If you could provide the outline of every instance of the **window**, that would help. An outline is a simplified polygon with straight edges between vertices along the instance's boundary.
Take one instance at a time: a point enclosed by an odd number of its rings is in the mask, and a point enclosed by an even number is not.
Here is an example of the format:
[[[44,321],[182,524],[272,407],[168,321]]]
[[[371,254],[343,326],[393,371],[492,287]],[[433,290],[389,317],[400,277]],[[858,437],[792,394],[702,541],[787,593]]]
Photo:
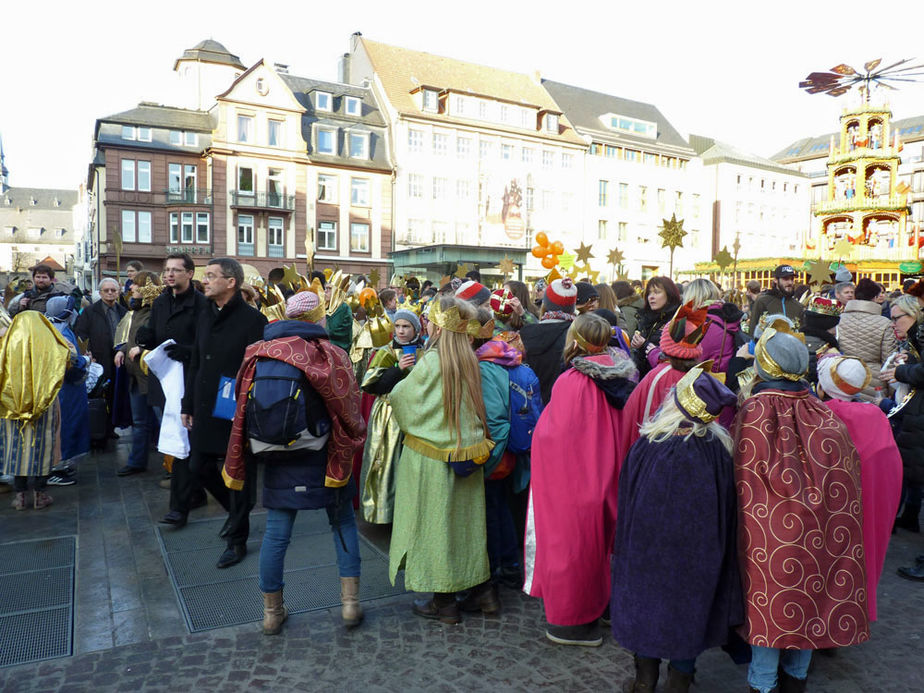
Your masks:
[[[253,256],[254,252],[254,243],[253,239],[254,233],[254,221],[253,216],[247,215],[239,215],[238,220],[238,234],[237,238],[238,250],[238,255]]]
[[[345,110],[346,114],[354,116],[361,116],[361,101],[359,98],[347,96],[345,99]]]
[[[456,194],[458,199],[467,199],[472,197],[472,181],[464,179],[458,179],[456,186]]]
[[[336,155],[337,137],[337,130],[330,128],[317,128],[317,153],[321,154]]]
[[[368,151],[369,137],[367,133],[349,133],[349,154],[351,158],[358,158],[365,159],[369,158]]]
[[[283,121],[270,119],[268,122],[268,133],[267,142],[269,146],[282,146],[283,134]]]
[[[647,211],[647,186],[639,186],[639,211]]]
[[[666,206],[666,193],[665,189],[657,189],[657,201],[659,212],[660,214],[664,214]]]
[[[210,243],[210,217],[209,213],[196,213],[196,243]]]
[[[607,220],[598,220],[598,239],[603,240],[607,238]]]
[[[465,115],[465,105],[466,105],[464,97],[457,95],[453,97],[453,114],[459,116]]]
[[[619,194],[618,203],[620,208],[624,209],[628,208],[628,183],[619,183]]]
[[[137,137],[138,141],[148,142],[152,142],[152,131],[150,127],[138,127],[137,132]]]
[[[549,113],[544,115],[544,130],[554,134],[558,134],[559,130],[559,115]]]
[[[605,207],[608,203],[608,181],[604,180],[599,180],[598,185],[598,206]]]
[[[692,216],[695,218],[699,218],[700,214],[700,195],[694,193],[692,196]]]
[[[337,251],[337,245],[336,222],[330,221],[321,221],[318,225],[316,240],[318,250],[322,250]]]
[[[326,203],[336,204],[338,196],[337,191],[338,184],[337,177],[333,175],[318,174],[318,201]]]
[[[430,112],[438,112],[439,108],[438,93],[436,90],[428,89],[423,89],[422,100],[423,110]]]
[[[352,252],[369,252],[370,225],[366,223],[354,222],[350,224],[350,248]]]
[[[460,158],[469,158],[472,153],[472,138],[459,136],[457,139],[457,156]]]
[[[151,188],[151,161],[137,161],[137,190],[150,192]]]
[[[450,225],[447,221],[433,221],[433,238],[435,243],[450,243],[456,239],[449,239]]]
[[[552,168],[554,161],[554,154],[552,151],[544,150],[542,153],[542,164],[543,168]]]
[[[183,133],[179,131],[175,131],[171,130],[169,134],[169,143],[174,146],[180,146],[183,141]]]
[[[448,154],[448,143],[449,137],[447,134],[439,133],[434,133],[432,138],[433,146],[433,153],[437,155],[444,156]]]
[[[525,147],[521,151],[521,162],[525,164],[530,165],[534,162],[534,149]]]
[[[353,178],[351,180],[351,204],[354,206],[360,206],[369,207],[369,182],[367,179]]]
[[[252,133],[253,131],[253,116],[238,115],[237,122],[238,120],[238,141],[244,143],[251,142],[253,137]]]
[[[122,190],[135,190],[135,161],[131,160],[123,159],[121,163],[121,186]]]
[[[332,109],[332,99],[331,94],[318,91],[315,95],[315,106],[317,110],[330,112]]]
[[[627,222],[618,222],[618,241],[622,242],[627,240],[628,228]]]
[[[589,150],[589,154],[593,156],[602,156],[603,152],[603,146],[597,143],[591,143]]]
[[[535,190],[531,187],[526,187],[526,210],[530,211],[534,210],[535,206]]]
[[[643,137],[654,139],[657,137],[657,124],[652,122],[615,114],[612,114],[609,119],[608,126],[612,129],[619,130]]]
[[[483,160],[492,157],[493,153],[493,144],[489,141],[483,140],[479,140],[479,157]]]
[[[676,192],[675,207],[675,212],[678,217],[682,217],[684,213],[683,209],[683,194],[680,190]]]
[[[410,152],[422,152],[423,150],[424,132],[416,129],[409,129],[408,134],[408,147]]]
[[[174,244],[179,242],[179,215],[176,213],[170,213],[169,218],[169,242]]]
[[[137,222],[138,242],[145,243],[150,243],[152,239],[152,213],[148,211],[139,211],[137,214]]]
[[[269,217],[267,223],[268,257],[284,257],[284,228],[282,218],[278,217]]]
[[[136,129],[131,126],[127,126],[123,125],[121,129],[121,139],[126,140],[134,141],[136,138]]]
[[[179,193],[181,190],[182,166],[178,163],[170,163],[168,166],[168,191],[171,193]]]
[[[513,155],[513,146],[508,144],[502,144],[501,149],[501,158],[505,160],[510,160]]]
[[[653,165],[651,166],[657,165],[657,158],[655,154],[646,152],[644,155],[644,163],[647,165]]]
[[[553,205],[553,192],[549,190],[543,190],[541,198],[541,207],[543,211],[548,211],[552,209]]]
[[[478,103],[478,117],[483,120],[488,118],[488,102],[481,99]]]
[[[197,165],[187,164],[184,167],[184,199],[188,202],[196,202],[196,192],[197,186],[196,182],[197,176]]]
[[[127,242],[132,243],[136,242],[135,212],[130,210],[122,210],[121,217],[121,234],[123,243]]]
[[[426,221],[421,219],[409,219],[407,229],[407,243],[420,243],[429,242],[432,238],[423,239],[426,232]]]
[[[573,168],[574,160],[574,155],[570,153],[563,153],[561,157],[562,167],[568,169]]]
[[[448,179],[443,177],[434,177],[433,180],[432,190],[433,194],[433,199],[443,199],[447,197],[448,193]]]
[[[254,185],[253,168],[240,166],[238,170],[238,191],[243,194],[253,195],[254,191]]]
[[[416,198],[423,198],[423,176],[419,174],[409,174],[408,179],[408,191],[409,197]]]
[[[639,161],[639,152],[635,150],[625,149],[625,161]]]
[[[604,156],[608,158],[617,158],[618,148],[614,146],[610,145],[604,145]]]
[[[505,123],[509,121],[510,117],[510,107],[506,105],[500,105],[500,120]]]
[[[193,230],[194,214],[190,212],[185,212],[181,214],[181,232],[180,243],[193,243]]]
[[[187,146],[193,147],[197,146],[197,133],[189,132],[183,132],[184,140],[184,145]]]
[[[283,180],[283,170],[278,168],[269,168],[267,179],[267,202],[269,206],[276,207],[283,207],[285,191]]]

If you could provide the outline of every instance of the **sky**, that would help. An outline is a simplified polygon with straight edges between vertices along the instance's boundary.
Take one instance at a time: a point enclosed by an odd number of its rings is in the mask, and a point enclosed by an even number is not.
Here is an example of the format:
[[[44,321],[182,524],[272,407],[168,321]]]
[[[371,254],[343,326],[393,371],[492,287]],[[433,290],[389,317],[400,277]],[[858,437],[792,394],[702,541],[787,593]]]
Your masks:
[[[267,4],[235,0],[140,3],[106,0],[83,2],[35,0],[4,8],[0,32],[4,66],[0,80],[0,132],[12,187],[76,188],[87,177],[95,119],[133,108],[140,100],[175,104],[173,62],[184,50],[209,37],[220,41],[248,67],[262,58],[289,65],[292,75],[335,80],[338,57],[349,49],[349,36],[356,31],[377,41],[530,74],[538,70],[545,78],[656,105],[680,133],[710,136],[767,158],[797,139],[833,132],[850,97],[805,94],[797,85],[809,72],[826,70],[843,62],[858,68],[871,59],[924,58],[924,44],[914,36],[924,24],[924,2],[884,5],[854,0],[779,0],[773,3],[659,0],[629,2],[470,0],[460,3],[351,0],[347,3],[277,1]],[[887,94],[895,119],[924,114],[924,83]]]

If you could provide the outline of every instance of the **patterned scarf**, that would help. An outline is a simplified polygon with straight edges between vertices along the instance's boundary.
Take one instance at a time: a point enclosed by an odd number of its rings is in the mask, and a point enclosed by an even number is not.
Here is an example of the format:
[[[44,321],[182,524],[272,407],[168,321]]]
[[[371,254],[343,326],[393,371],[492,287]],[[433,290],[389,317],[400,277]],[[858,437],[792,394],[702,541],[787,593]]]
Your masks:
[[[541,316],[540,321],[548,321],[555,320],[568,322],[572,322],[576,318],[576,314],[560,311],[547,311]]]

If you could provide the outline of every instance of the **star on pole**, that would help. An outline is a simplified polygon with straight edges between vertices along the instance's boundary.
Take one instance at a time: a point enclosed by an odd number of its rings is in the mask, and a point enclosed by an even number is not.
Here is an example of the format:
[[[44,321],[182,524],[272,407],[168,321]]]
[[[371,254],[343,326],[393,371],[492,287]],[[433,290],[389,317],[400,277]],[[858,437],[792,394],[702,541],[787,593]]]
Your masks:
[[[370,273],[369,276],[370,283],[373,288],[377,288],[380,278],[380,274],[377,268],[373,268]]]
[[[592,245],[586,245],[581,241],[580,248],[576,250],[576,258],[577,262],[587,265],[590,259],[595,258],[591,251],[592,249]]]
[[[726,245],[713,259],[724,274],[728,267],[733,263],[734,259],[728,250]]]
[[[614,265],[618,265],[622,263],[625,259],[624,255],[621,251],[615,248],[610,251],[607,257],[608,264]]]
[[[849,257],[855,246],[846,238],[841,238],[834,246],[833,250],[839,258],[845,258]]]
[[[301,283],[295,264],[294,263],[290,265],[283,265],[284,273],[282,283],[288,284],[293,290],[298,288]]]
[[[809,285],[818,284],[819,286],[829,281],[831,273],[831,271],[827,264],[820,260],[808,262],[806,267],[807,277]]]
[[[683,229],[683,220],[677,220],[675,214],[672,214],[671,220],[663,219],[662,229],[658,234],[662,240],[662,248],[669,248],[672,252],[678,247],[683,247],[683,238],[688,232]]]
[[[461,279],[465,279],[467,273],[471,270],[471,266],[466,263],[460,263],[457,265],[457,269],[454,276]]]
[[[512,274],[514,270],[514,263],[512,259],[505,255],[503,259],[499,262],[498,267],[504,277],[506,277]]]

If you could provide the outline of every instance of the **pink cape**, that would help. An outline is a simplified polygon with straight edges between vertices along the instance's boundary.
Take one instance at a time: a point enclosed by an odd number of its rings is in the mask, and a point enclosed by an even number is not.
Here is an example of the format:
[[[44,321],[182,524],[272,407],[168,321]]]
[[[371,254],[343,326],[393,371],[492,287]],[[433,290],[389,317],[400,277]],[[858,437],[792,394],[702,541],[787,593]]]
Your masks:
[[[663,362],[648,373],[639,383],[630,396],[622,412],[621,417],[623,426],[620,437],[619,459],[621,464],[629,449],[639,437],[639,428],[647,419],[652,418],[671,389],[681,380],[685,373],[673,368],[669,362]]]
[[[870,620],[877,620],[876,590],[882,571],[895,517],[899,504],[903,474],[902,461],[887,418],[880,409],[873,404],[832,399],[824,402],[846,426],[860,457],[863,518],[862,526],[867,582],[867,600]]]
[[[523,590],[533,596],[543,598],[547,621],[555,625],[577,625],[591,622],[601,616],[610,598],[611,570],[609,560],[615,536],[618,474],[624,455],[616,453],[627,446],[618,444],[622,412],[609,405],[604,394],[589,377],[570,368],[554,384],[550,401],[542,413],[533,434],[531,485],[525,545],[526,579]]]

